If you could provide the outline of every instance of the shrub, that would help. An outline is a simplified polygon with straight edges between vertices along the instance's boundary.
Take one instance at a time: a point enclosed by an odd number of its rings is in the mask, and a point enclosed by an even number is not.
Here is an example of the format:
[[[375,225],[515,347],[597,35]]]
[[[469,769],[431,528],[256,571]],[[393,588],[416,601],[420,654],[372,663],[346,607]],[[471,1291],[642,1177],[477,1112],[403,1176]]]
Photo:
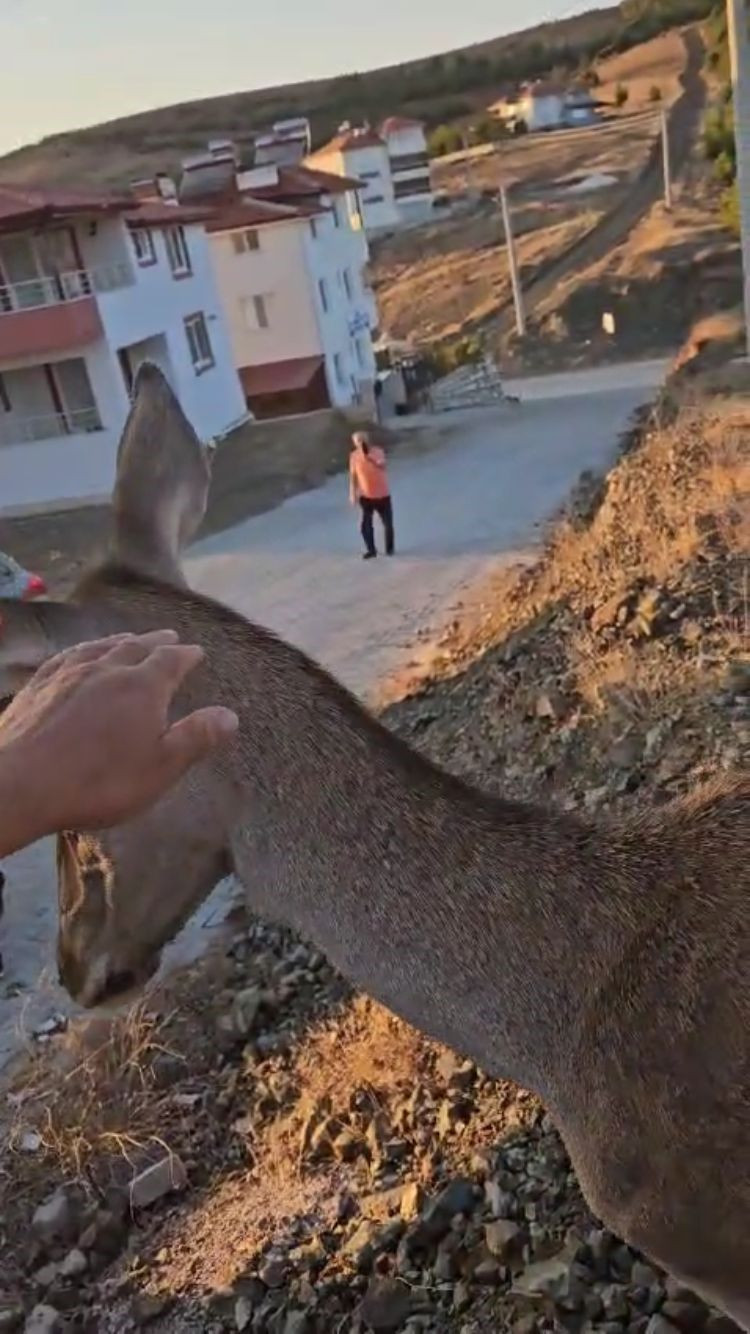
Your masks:
[[[721,217],[724,224],[735,236],[739,237],[741,233],[741,227],[739,197],[739,190],[736,181],[733,186],[724,193],[721,203]]]
[[[624,84],[621,83],[617,85],[615,92],[615,105],[619,108],[625,106],[629,99],[629,91]]]
[[[428,141],[428,151],[430,156],[437,157],[459,151],[463,148],[463,138],[460,132],[455,126],[440,125],[430,135]]]
[[[649,101],[654,104],[662,102],[662,93],[661,88],[657,85],[653,85],[650,90],[649,95]]]

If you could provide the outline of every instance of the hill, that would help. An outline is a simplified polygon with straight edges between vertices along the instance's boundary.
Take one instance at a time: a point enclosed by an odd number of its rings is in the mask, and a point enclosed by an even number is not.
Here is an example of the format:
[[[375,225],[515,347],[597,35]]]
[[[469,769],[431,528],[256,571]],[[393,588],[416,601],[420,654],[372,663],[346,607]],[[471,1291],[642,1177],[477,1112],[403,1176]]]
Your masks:
[[[208,137],[230,133],[242,147],[251,144],[253,132],[274,119],[297,114],[310,115],[316,144],[329,136],[343,119],[376,121],[388,113],[418,115],[432,125],[455,119],[483,106],[515,81],[561,71],[584,70],[602,50],[621,51],[677,24],[707,16],[715,0],[626,0],[619,6],[595,10],[440,55],[370,71],[264,89],[232,93],[143,112],[88,128],[56,134],[0,158],[0,181],[58,184],[86,181],[105,185],[126,183],[132,177],[175,168],[183,156],[204,147]]]

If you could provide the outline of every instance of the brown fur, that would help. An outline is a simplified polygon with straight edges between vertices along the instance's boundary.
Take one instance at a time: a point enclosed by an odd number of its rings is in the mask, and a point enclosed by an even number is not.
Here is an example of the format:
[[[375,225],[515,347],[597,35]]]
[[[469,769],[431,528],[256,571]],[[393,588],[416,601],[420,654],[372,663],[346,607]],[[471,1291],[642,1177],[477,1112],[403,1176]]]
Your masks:
[[[145,548],[121,526],[112,562],[93,574],[46,626],[44,608],[31,608],[14,633],[28,668],[31,643],[54,629],[51,641],[111,631],[169,626],[206,648],[206,660],[177,701],[178,714],[212,701],[233,706],[241,718],[240,738],[231,750],[198,768],[146,815],[117,830],[61,840],[61,972],[73,994],[92,1004],[149,975],[164,944],[228,867],[233,866],[255,910],[289,923],[318,944],[347,977],[428,1034],[469,1055],[491,1074],[509,1076],[539,1093],[557,1119],[589,1202],[607,1224],[750,1328],[750,777],[740,776],[657,810],[598,824],[486,795],[437,769],[372,719],[347,692],[303,654],[219,604],[174,585],[168,575],[183,517],[160,528],[158,497],[136,527],[155,525]],[[156,395],[165,421],[164,390],[151,372],[141,379],[130,439],[154,449],[147,403]],[[195,447],[178,419],[161,448],[179,473],[181,450]],[[138,448],[130,449],[128,485],[137,477]],[[4,642],[0,659],[12,667],[12,643]],[[150,572],[144,550],[158,553]]]

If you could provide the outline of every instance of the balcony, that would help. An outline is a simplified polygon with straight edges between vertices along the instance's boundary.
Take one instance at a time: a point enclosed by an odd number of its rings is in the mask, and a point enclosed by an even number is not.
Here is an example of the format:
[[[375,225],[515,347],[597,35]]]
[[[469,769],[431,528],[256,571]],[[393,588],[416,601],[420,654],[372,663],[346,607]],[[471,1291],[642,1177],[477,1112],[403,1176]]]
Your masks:
[[[102,430],[102,423],[96,406],[78,410],[21,417],[17,416],[5,422],[0,417],[0,447],[34,442],[72,435],[87,434]]]
[[[103,266],[88,270],[73,271],[0,286],[0,361],[70,350],[84,346],[102,335],[102,326],[96,296],[130,285],[134,280],[131,268],[125,263]]]

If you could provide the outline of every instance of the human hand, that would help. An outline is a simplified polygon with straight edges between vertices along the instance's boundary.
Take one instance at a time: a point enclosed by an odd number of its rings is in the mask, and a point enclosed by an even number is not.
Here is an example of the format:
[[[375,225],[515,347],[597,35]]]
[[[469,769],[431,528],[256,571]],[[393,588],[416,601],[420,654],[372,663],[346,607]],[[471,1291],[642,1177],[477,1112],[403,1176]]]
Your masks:
[[[123,635],[79,645],[46,662],[0,717],[0,856],[46,834],[69,828],[93,829],[118,824],[150,806],[193,765],[236,734],[239,721],[233,712],[220,706],[204,708],[169,726],[168,711],[172,698],[189,672],[202,660],[203,652],[198,646],[178,644],[176,632],[168,630],[141,635]]]

